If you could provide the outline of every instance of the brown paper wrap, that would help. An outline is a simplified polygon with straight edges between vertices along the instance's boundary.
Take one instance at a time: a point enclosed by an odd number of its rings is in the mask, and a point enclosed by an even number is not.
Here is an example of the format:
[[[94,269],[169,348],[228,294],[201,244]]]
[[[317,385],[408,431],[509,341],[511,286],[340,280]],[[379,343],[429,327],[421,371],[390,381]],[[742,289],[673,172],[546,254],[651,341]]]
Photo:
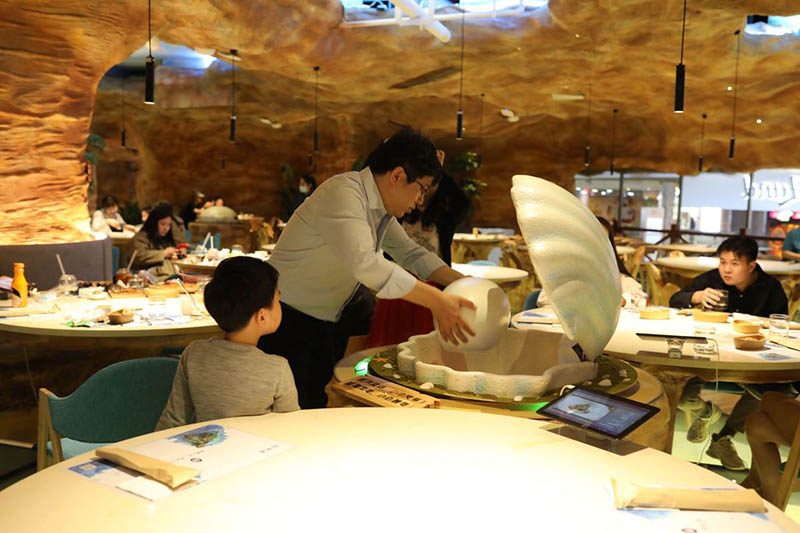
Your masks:
[[[192,479],[200,473],[198,470],[176,465],[127,450],[111,447],[104,447],[95,450],[95,454],[100,457],[122,466],[142,473],[168,486],[173,489]]]
[[[701,489],[658,487],[645,486],[612,478],[611,481],[614,494],[614,501],[616,508],[620,509],[637,507],[736,512],[755,512],[762,513],[767,510],[760,496],[753,489]]]

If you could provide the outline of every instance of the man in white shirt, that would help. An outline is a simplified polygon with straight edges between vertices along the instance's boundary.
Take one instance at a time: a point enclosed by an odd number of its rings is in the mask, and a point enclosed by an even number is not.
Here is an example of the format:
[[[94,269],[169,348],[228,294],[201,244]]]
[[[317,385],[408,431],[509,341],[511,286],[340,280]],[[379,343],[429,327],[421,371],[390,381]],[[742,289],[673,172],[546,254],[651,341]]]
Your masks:
[[[405,233],[397,219],[421,204],[428,188],[438,181],[442,171],[435,147],[430,140],[411,130],[402,130],[380,144],[368,159],[370,165],[359,172],[347,172],[329,178],[300,206],[288,222],[270,259],[270,263],[280,272],[279,284],[284,321],[275,333],[260,338],[259,349],[286,357],[292,369],[302,409],[325,407],[327,399],[323,390],[332,376],[334,365],[342,355],[343,331],[337,325],[348,302],[357,295],[360,283],[377,293],[378,298],[402,298],[430,309],[444,337],[457,343],[474,334],[459,314],[461,306],[475,308],[468,300],[447,294],[417,279],[404,269],[412,270],[419,278],[446,285],[464,276],[449,267],[437,256],[413,242]],[[384,258],[384,248],[398,264]]]

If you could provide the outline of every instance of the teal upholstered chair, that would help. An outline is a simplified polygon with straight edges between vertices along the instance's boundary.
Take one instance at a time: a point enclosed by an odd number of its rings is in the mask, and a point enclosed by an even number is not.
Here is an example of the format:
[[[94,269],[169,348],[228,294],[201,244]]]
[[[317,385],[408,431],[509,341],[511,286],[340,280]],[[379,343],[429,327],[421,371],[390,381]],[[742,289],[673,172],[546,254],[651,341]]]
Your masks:
[[[39,392],[39,411],[37,465],[39,471],[49,465],[48,456],[55,463],[108,444],[148,433],[154,430],[169,396],[178,363],[177,359],[160,357],[129,360],[113,364],[102,369],[90,377],[74,393],[62,398],[42,387]]]

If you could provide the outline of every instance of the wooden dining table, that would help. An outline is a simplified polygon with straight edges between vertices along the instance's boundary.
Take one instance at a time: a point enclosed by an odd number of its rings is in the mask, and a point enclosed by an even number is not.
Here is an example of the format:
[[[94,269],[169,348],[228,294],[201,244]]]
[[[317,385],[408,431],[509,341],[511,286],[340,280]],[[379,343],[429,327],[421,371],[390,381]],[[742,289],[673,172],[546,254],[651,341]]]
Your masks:
[[[616,329],[603,353],[637,364],[660,380],[668,397],[671,411],[669,434],[673,434],[678,401],[688,380],[696,376],[707,381],[727,381],[739,383],[774,383],[800,380],[800,351],[770,343],[764,349],[752,351],[736,349],[733,342],[734,334],[730,317],[727,323],[707,323],[695,321],[692,316],[679,315],[677,309],[670,309],[670,318],[665,320],[641,320],[638,309],[622,309]],[[697,326],[712,327],[718,348],[718,355],[698,354],[695,349],[696,343],[684,343],[680,359],[668,356],[667,338],[680,336],[691,337],[704,335],[694,333]],[[561,329],[555,314],[549,307],[521,312],[512,317],[512,325],[519,328]],[[658,339],[638,337],[637,333],[656,335]],[[741,315],[742,318],[763,321],[763,318]],[[791,336],[800,336],[800,332],[792,330]]]

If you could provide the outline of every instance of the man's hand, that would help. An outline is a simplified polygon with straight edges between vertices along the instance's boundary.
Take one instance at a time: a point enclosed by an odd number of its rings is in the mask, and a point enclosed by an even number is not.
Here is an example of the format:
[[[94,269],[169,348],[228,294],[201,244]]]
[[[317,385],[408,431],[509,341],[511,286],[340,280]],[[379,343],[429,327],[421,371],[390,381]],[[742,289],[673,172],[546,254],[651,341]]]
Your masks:
[[[108,226],[117,230],[121,230],[122,226],[118,220],[114,219],[106,219],[106,224],[107,222]]]
[[[441,293],[441,296],[436,305],[431,308],[435,320],[438,325],[439,332],[443,339],[452,343],[458,345],[459,341],[464,342],[468,341],[467,335],[474,336],[474,332],[468,325],[459,312],[463,306],[475,310],[475,305],[467,299],[449,294]]]
[[[721,291],[711,288],[707,288],[701,291],[696,291],[692,294],[691,301],[694,304],[702,304],[703,307],[708,308],[715,306],[719,303],[722,297]]]
[[[176,256],[176,249],[173,247],[168,247],[163,250],[164,252],[164,258],[166,259],[170,259]]]

